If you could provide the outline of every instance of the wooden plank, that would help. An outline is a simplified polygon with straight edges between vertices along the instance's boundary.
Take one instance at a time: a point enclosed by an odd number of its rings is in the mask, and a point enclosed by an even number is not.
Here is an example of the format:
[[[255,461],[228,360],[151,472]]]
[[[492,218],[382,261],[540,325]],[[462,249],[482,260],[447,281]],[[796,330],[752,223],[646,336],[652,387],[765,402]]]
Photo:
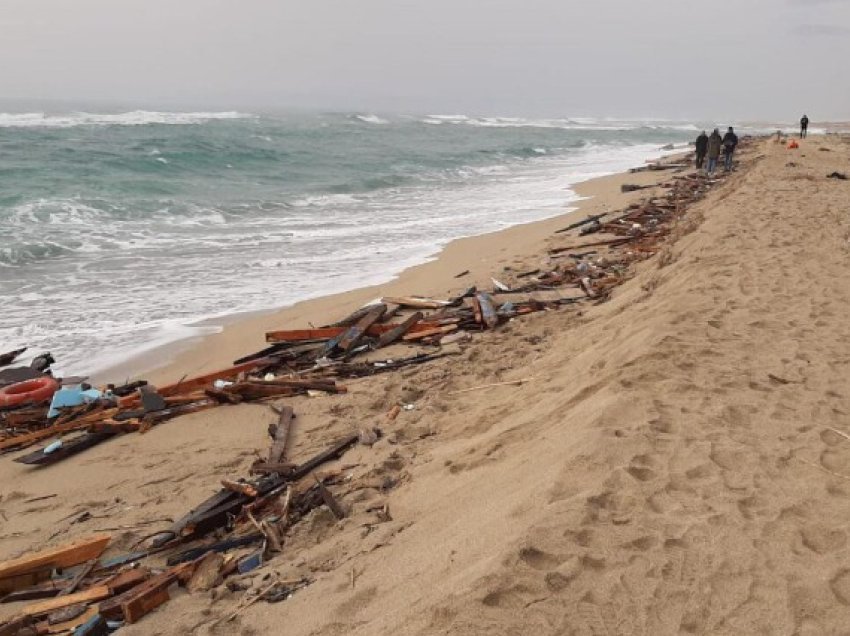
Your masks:
[[[97,558],[102,554],[110,540],[110,535],[103,533],[86,538],[67,545],[46,549],[36,553],[0,563],[0,579],[33,572],[47,568],[66,568],[81,564]]]
[[[169,569],[130,589],[118,596],[113,597],[99,605],[100,614],[111,620],[124,617],[123,607],[137,599],[143,599],[150,598],[152,593],[157,590],[166,589],[183,574],[193,569],[194,563],[186,562]],[[142,602],[139,606],[132,606],[133,611],[143,608],[146,603]]]
[[[121,572],[106,580],[101,583],[109,588],[112,595],[118,595],[132,588],[141,584],[150,578],[151,574],[150,569],[143,567],[138,567]]]
[[[95,586],[83,591],[43,601],[25,606],[20,613],[25,616],[38,616],[49,613],[55,610],[81,603],[89,603],[106,599],[111,596],[111,592],[107,586]]]
[[[66,581],[62,581],[46,580],[46,581],[32,585],[4,595],[0,599],[0,603],[10,603],[48,598],[52,598],[58,595],[66,584]]]
[[[55,634],[66,633],[76,629],[87,622],[93,619],[98,613],[96,607],[89,607],[86,611],[75,618],[65,621],[57,623],[42,622],[38,624],[39,634],[45,633],[50,634]]]
[[[317,487],[324,503],[331,511],[338,520],[343,520],[346,516],[345,511],[333,495],[319,478],[314,475]]]
[[[476,323],[483,324],[483,318],[481,310],[480,304],[477,298],[473,297],[469,299],[471,307],[473,311],[473,315]]]
[[[274,431],[270,431],[273,441],[270,449],[267,463],[272,464],[279,463],[285,460],[287,447],[294,413],[293,409],[288,406],[282,406],[280,410],[278,422],[274,427]]]
[[[397,316],[401,309],[401,306],[393,303],[386,304],[387,309],[380,319],[380,323],[387,323],[392,319]]]
[[[438,309],[450,305],[450,301],[445,301],[426,298],[410,297],[385,297],[381,301],[386,304],[396,304],[401,306],[419,309]]]
[[[458,329],[457,325],[452,324],[434,328],[428,330],[415,333],[409,333],[403,337],[403,341],[408,342],[422,339],[438,335],[441,335],[455,331]]]
[[[206,374],[183,380],[178,382],[158,389],[158,393],[163,397],[186,394],[198,390],[209,388],[218,379],[232,379],[241,373],[247,373],[275,362],[272,358],[261,358]],[[139,401],[139,395],[130,395],[120,400],[119,405],[124,406],[136,405]]]
[[[137,622],[146,615],[161,605],[170,600],[169,592],[167,587],[163,587],[150,590],[138,595],[121,605],[121,609],[124,619],[127,624],[132,624]]]
[[[480,306],[482,316],[484,324],[489,328],[492,329],[496,327],[498,323],[498,316],[491,297],[488,293],[480,293],[475,296]]]
[[[5,577],[0,580],[0,595],[5,594],[19,590],[24,590],[41,583],[51,578],[52,572],[52,568],[48,566],[36,571]]]
[[[376,346],[379,348],[387,346],[405,335],[418,323],[423,319],[423,315],[421,311],[417,311],[400,324],[395,326],[394,328],[382,334],[379,338]]]
[[[271,343],[276,342],[293,342],[303,340],[310,340],[314,339],[315,334],[319,332],[325,334],[325,340],[331,340],[335,338],[339,338],[345,333],[346,329],[341,327],[328,327],[330,328],[272,331],[266,333],[266,340]],[[374,324],[365,331],[367,336],[377,337],[400,326],[398,323],[388,323],[384,324]],[[433,324],[423,322],[412,327],[409,331],[415,331],[433,328]]]
[[[386,304],[380,304],[373,309],[359,320],[356,324],[349,328],[343,336],[338,345],[341,350],[347,353],[351,352],[365,336],[369,328],[378,322],[386,310]]]

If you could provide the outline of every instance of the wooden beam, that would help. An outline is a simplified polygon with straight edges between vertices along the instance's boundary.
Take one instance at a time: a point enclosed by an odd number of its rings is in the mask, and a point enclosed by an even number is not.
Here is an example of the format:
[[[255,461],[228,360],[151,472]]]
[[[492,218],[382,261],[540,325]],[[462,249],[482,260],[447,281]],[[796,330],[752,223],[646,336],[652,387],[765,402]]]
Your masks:
[[[485,293],[481,293],[476,295],[481,311],[483,321],[487,328],[493,329],[497,326],[499,319],[491,296]]]
[[[419,309],[437,309],[442,308],[451,304],[449,301],[445,301],[425,298],[411,297],[386,297],[381,300],[386,304],[396,304],[401,306]]]
[[[455,331],[458,329],[457,325],[452,324],[433,328],[426,331],[422,331],[414,333],[409,333],[402,338],[405,342],[418,340],[437,335],[441,335]]]
[[[275,362],[272,358],[261,358],[203,375],[192,377],[158,389],[158,393],[164,397],[180,395],[208,388],[218,379],[233,379],[240,373],[247,373]],[[129,395],[119,401],[120,406],[128,406],[137,404],[140,399],[138,395]]]
[[[294,342],[304,340],[312,340],[317,338],[325,340],[331,340],[335,338],[339,338],[344,335],[347,329],[342,327],[329,327],[320,329],[304,329],[271,331],[266,333],[266,340],[271,343],[280,342]],[[398,323],[388,323],[384,324],[372,324],[364,333],[369,336],[377,337],[400,326]],[[420,329],[431,328],[435,325],[428,323],[422,323],[411,328],[411,332]]]
[[[340,341],[338,346],[344,352],[349,353],[354,349],[365,336],[368,329],[377,323],[385,312],[387,308],[385,304],[380,304],[364,316],[354,325],[347,330]]]
[[[424,318],[421,311],[417,311],[400,324],[393,327],[394,328],[382,334],[379,338],[377,344],[377,348],[385,347],[402,337]]]
[[[21,611],[22,615],[27,616],[38,616],[46,614],[58,609],[81,603],[89,603],[102,600],[111,597],[111,592],[107,586],[95,586],[83,591],[43,601],[25,606]]]
[[[279,463],[285,460],[288,441],[294,416],[294,412],[292,408],[288,406],[282,406],[280,410],[278,422],[274,427],[272,435],[273,442],[270,449],[267,463],[272,464]]]
[[[48,568],[66,568],[81,564],[97,558],[102,554],[110,540],[110,535],[104,533],[95,535],[64,546],[46,549],[39,552],[8,561],[0,562],[0,579],[4,579],[18,575],[25,574]]]

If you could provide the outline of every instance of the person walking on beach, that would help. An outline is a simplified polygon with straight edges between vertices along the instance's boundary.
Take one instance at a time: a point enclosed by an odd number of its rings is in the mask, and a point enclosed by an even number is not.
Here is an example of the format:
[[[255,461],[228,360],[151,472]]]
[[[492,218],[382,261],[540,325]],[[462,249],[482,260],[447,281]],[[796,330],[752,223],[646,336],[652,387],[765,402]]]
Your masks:
[[[724,136],[722,141],[724,157],[725,157],[725,171],[728,172],[732,170],[732,161],[733,155],[738,143],[738,138],[732,127],[729,127],[727,132]]]
[[[720,153],[722,144],[722,139],[717,128],[716,127],[708,140],[707,153],[707,173],[710,175],[714,173]]]
[[[696,153],[695,166],[697,170],[701,170],[703,166],[708,146],[708,137],[705,131],[703,131],[697,138],[695,144]]]
[[[801,130],[800,135],[801,139],[807,137],[807,130],[809,122],[808,116],[804,114],[800,121]]]

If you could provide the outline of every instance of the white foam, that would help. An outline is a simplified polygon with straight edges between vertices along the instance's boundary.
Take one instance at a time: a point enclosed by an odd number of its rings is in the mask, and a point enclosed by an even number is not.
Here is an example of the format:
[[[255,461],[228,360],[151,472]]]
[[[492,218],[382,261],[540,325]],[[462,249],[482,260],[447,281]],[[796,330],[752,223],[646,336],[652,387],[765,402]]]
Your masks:
[[[28,113],[0,113],[0,128],[67,128],[79,126],[135,126],[156,124],[165,125],[189,125],[200,124],[215,120],[223,120],[253,118],[254,116],[233,111],[219,112],[167,112],[138,110],[124,113],[106,114],[79,112],[59,115],[50,115],[42,112]]]
[[[379,125],[385,125],[390,123],[389,121],[378,116],[373,114],[363,115],[358,114],[354,115],[354,119],[366,123],[374,124]]]

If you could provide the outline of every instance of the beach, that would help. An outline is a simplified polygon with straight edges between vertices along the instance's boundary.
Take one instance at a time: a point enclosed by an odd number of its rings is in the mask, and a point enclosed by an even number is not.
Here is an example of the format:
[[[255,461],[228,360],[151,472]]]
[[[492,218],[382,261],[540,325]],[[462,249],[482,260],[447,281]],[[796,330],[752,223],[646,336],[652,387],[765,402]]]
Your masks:
[[[260,568],[204,593],[172,592],[172,601],[121,634],[264,634],[283,629],[292,634],[662,634],[841,633],[850,618],[850,554],[844,520],[850,512],[850,399],[845,386],[849,333],[847,181],[826,176],[847,169],[850,146],[846,135],[807,138],[796,151],[761,137],[740,152],[738,169],[687,210],[655,255],[631,266],[625,281],[605,299],[519,317],[450,348],[456,355],[398,372],[346,381],[348,394],[284,399],[295,411],[289,456],[299,463],[350,432],[377,425],[384,434],[372,445],[359,444],[321,472],[334,478],[333,491],[348,513],[342,521],[320,506],[290,529],[282,553]],[[7,557],[102,531],[112,533],[108,555],[122,554],[217,491],[222,479],[243,475],[269,444],[267,428],[277,416],[263,404],[239,404],[187,415],[140,433],[125,434],[51,467],[33,470],[4,458],[0,465],[0,552]],[[440,298],[552,264],[549,250],[578,241],[554,231],[588,215],[619,210],[662,191],[655,187],[623,195],[621,184],[658,185],[672,177],[667,171],[613,175],[574,186],[583,199],[570,214],[450,243],[434,260],[406,270],[389,282],[229,321],[221,332],[188,342],[175,356],[157,352],[142,375],[158,385],[218,369],[264,346],[265,331],[325,325],[380,297],[418,294]],[[282,601],[239,608],[245,594],[262,590],[273,577],[310,579],[310,584]],[[410,405],[393,421],[385,416],[396,405]],[[112,368],[114,378],[136,375],[132,369]],[[238,609],[235,621],[216,624]],[[0,606],[6,617],[19,607]]]

